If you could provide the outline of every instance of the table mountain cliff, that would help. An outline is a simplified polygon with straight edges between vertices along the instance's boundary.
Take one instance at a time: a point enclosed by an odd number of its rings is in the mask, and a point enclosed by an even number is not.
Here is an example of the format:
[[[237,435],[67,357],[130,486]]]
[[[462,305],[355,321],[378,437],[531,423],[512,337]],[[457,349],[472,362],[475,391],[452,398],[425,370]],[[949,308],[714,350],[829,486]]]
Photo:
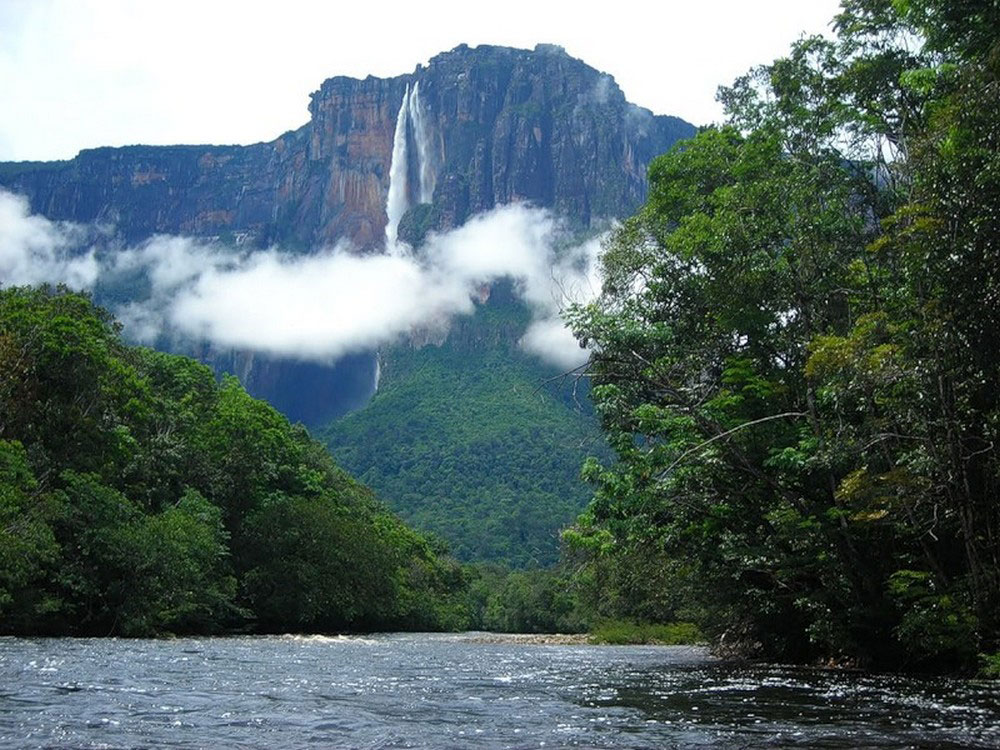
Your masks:
[[[378,247],[384,236],[393,144],[401,100],[418,84],[436,185],[432,197],[440,227],[457,225],[474,213],[520,199],[551,208],[587,227],[595,220],[627,215],[644,200],[647,163],[678,139],[692,135],[694,128],[676,117],[658,116],[627,102],[613,79],[552,46],[540,45],[532,51],[500,47],[464,45],[436,56],[409,74],[388,78],[330,78],[310,97],[310,122],[267,143],[244,146],[139,146],[87,149],[68,162],[3,164],[0,184],[29,198],[33,209],[52,219],[111,223],[129,243],[159,233],[218,236],[262,246],[275,243],[311,249],[346,237],[362,248]]]

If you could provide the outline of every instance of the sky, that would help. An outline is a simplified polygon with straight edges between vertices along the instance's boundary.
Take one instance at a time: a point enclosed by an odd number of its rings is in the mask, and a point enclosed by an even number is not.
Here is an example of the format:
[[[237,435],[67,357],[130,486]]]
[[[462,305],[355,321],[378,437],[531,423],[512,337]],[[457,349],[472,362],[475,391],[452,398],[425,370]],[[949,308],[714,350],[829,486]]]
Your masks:
[[[268,140],[307,122],[309,94],[331,75],[396,76],[459,44],[496,44],[533,48],[538,42],[560,44],[572,55],[613,76],[629,100],[660,114],[673,114],[700,125],[721,119],[721,109],[714,99],[716,88],[755,66],[781,56],[802,33],[827,33],[838,0],[728,0],[617,2],[510,0],[490,4],[448,0],[416,2],[285,0],[0,0],[0,160],[44,160],[72,158],[80,149],[105,145],[196,143],[249,143]]]

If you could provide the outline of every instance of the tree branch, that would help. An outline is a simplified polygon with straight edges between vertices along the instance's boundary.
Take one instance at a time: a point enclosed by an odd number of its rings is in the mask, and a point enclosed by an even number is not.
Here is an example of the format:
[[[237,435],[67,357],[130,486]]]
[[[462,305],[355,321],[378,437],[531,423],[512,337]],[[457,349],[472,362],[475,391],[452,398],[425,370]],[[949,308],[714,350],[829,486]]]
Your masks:
[[[786,412],[778,414],[772,415],[743,423],[731,429],[718,434],[699,444],[685,451],[667,467],[656,475],[658,481],[663,479],[678,465],[686,458],[690,455],[701,450],[717,440],[724,438],[742,429],[766,422],[784,418],[799,417],[804,417],[808,416],[806,412]]]

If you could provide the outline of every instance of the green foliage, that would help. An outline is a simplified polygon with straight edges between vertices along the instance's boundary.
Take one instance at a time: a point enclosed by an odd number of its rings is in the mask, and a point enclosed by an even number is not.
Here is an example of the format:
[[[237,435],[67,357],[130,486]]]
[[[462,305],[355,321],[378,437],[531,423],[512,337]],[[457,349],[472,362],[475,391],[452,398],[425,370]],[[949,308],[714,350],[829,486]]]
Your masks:
[[[368,406],[335,422],[322,435],[338,461],[373,489],[408,522],[447,541],[457,558],[468,561],[493,561],[517,567],[544,566],[557,560],[560,528],[569,523],[585,504],[589,493],[578,477],[581,458],[604,449],[591,416],[575,401],[566,384],[545,382],[558,374],[516,347],[527,323],[527,310],[511,301],[492,301],[479,307],[473,317],[455,326],[441,346],[430,344],[418,349],[394,348],[385,355],[388,362],[377,394]]]
[[[207,633],[235,627],[280,630],[404,627],[462,627],[468,618],[461,571],[385,509],[370,492],[336,467],[326,451],[267,404],[250,398],[233,377],[217,383],[210,369],[188,359],[124,346],[113,321],[86,298],[63,289],[0,289],[0,632],[146,635],[169,633]]]
[[[980,675],[987,678],[1000,678],[1000,652],[990,654],[980,654],[981,667],[980,668]]]
[[[704,642],[704,638],[696,625],[686,622],[678,622],[662,624],[642,623],[617,620],[601,623],[589,633],[591,642],[599,644],[621,645],[636,644],[663,645],[692,645]]]
[[[484,625],[487,630],[505,632],[533,633],[578,632],[583,626],[575,609],[576,600],[556,576],[537,573],[516,572],[507,576],[498,594],[490,598],[484,618]]]
[[[409,209],[401,218],[397,230],[399,239],[418,249],[422,246],[429,231],[433,229],[439,219],[438,213],[433,205],[428,203],[420,203]]]
[[[977,621],[975,617],[952,593],[940,592],[937,583],[931,574],[922,571],[900,570],[890,576],[888,582],[890,594],[898,603],[902,611],[897,628],[897,636],[918,659],[946,659],[951,662],[968,663],[975,654]]]
[[[388,548],[378,543],[369,519],[352,517],[351,509],[318,499],[276,497],[252,514],[245,523],[244,536],[248,550],[244,562],[247,568],[243,581],[249,603],[266,630],[282,629],[289,622],[295,630],[338,630],[387,621],[391,612],[379,610],[392,603],[392,568]]]
[[[598,522],[595,511],[602,502],[596,498],[590,511],[580,516],[577,523],[562,533],[564,561],[573,570],[572,585],[579,600],[579,606],[589,624],[610,620],[630,620],[646,622],[669,622],[687,613],[683,611],[684,567],[665,554],[662,545],[653,537],[639,533],[636,527],[629,529],[621,516],[609,523]],[[592,467],[595,479],[600,471],[595,462]]]
[[[129,602],[132,611],[123,612],[129,628],[122,627],[124,633],[174,632],[199,633],[232,621],[244,614],[233,605],[237,582],[229,570],[227,544],[229,536],[224,527],[220,510],[193,489],[187,489],[175,505],[156,514],[145,516],[140,523],[126,529],[121,548],[126,553],[125,559],[139,562],[130,567],[125,579],[132,590],[141,592],[141,596]]]
[[[0,616],[7,615],[12,608],[15,612],[19,606],[14,597],[24,597],[24,592],[44,576],[48,566],[58,556],[58,547],[47,521],[50,511],[46,497],[38,492],[38,483],[28,467],[24,450],[20,443],[0,440]]]
[[[589,510],[565,536],[583,581],[592,580],[609,616],[666,621],[672,609],[692,614],[709,637],[743,651],[785,660],[835,656],[892,667],[969,668],[976,650],[994,651],[1000,639],[1000,507],[1000,435],[1000,329],[997,249],[1000,245],[1000,185],[997,11],[994,2],[847,0],[836,22],[839,39],[801,39],[784,59],[756,69],[719,93],[729,122],[695,137],[652,163],[648,203],[610,240],[604,258],[606,284],[598,301],[571,313],[577,335],[597,346],[591,373],[594,402],[618,462],[584,467],[595,494]],[[658,575],[673,598],[658,605],[655,618],[635,611],[653,596],[622,575],[633,569]]]
[[[468,627],[486,631],[521,633],[579,633],[587,630],[593,618],[580,601],[577,586],[567,571],[559,567],[526,571],[505,569],[492,564],[474,564],[466,566]]]

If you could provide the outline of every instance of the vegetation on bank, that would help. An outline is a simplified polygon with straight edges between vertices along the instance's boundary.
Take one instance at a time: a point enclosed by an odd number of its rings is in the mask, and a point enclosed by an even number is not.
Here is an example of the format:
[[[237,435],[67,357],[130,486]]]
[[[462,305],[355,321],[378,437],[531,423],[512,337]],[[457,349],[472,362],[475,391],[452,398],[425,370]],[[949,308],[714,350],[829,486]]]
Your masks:
[[[979,672],[980,676],[987,678],[995,678],[1000,679],[1000,652],[992,654],[980,654],[980,660],[981,662]]]
[[[804,38],[782,59],[753,71],[720,93],[728,118],[653,162],[647,204],[615,234],[604,255],[605,286],[599,300],[572,313],[575,332],[595,350],[590,373],[596,407],[618,460],[589,462],[585,470],[596,491],[589,509],[566,535],[577,580],[591,578],[606,607],[648,620],[694,619],[709,638],[764,658],[799,661],[830,658],[887,668],[970,671],[1000,649],[1000,188],[1000,7],[994,2],[963,0],[846,0],[836,21],[837,39]]]
[[[616,645],[636,644],[655,645],[691,645],[703,643],[705,639],[696,625],[688,622],[658,623],[645,623],[619,620],[601,623],[590,630],[590,642],[597,644]]]
[[[123,344],[114,320],[84,295],[45,287],[0,289],[0,633],[134,636],[231,632],[319,632],[400,629],[449,630],[475,629],[525,633],[584,632],[596,618],[578,582],[563,569],[521,571],[484,563],[461,566],[447,556],[443,546],[410,529],[333,462],[326,450],[264,402],[250,398],[233,377],[217,380],[209,368],[187,358]]]
[[[325,449],[269,406],[250,397],[233,377],[217,382],[211,370],[187,358],[124,345],[110,316],[83,296],[50,288],[0,290],[0,633],[127,635],[217,632],[236,629],[271,632],[382,629],[451,629],[466,624],[461,570],[387,510],[362,486],[335,465]]]

